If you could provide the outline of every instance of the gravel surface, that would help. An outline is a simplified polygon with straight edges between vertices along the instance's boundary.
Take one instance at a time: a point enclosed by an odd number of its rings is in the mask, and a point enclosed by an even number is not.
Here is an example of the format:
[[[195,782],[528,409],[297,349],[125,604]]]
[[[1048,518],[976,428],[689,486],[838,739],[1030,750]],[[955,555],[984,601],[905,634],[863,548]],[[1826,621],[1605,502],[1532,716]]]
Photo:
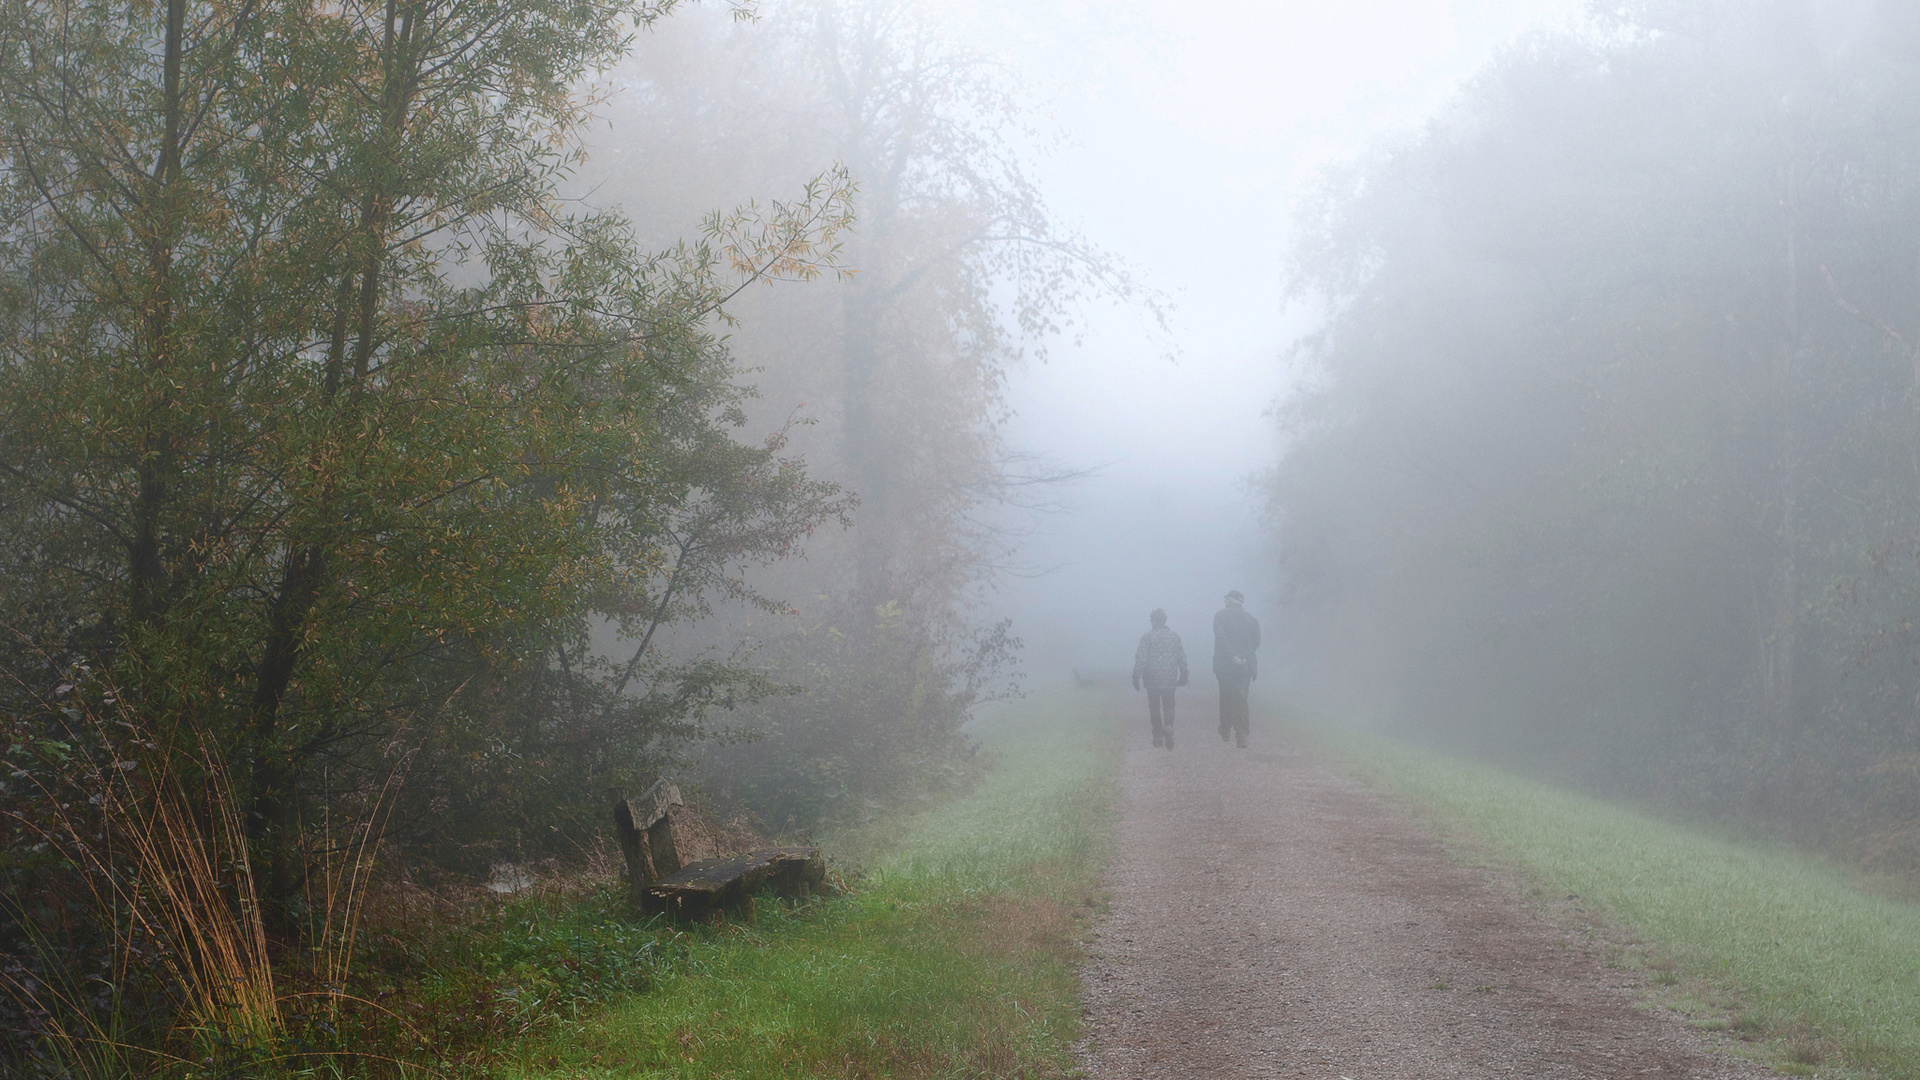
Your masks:
[[[1123,814],[1116,860],[1108,873],[1113,909],[1098,928],[1084,977],[1089,1025],[1080,1063],[1094,1078],[1287,1077],[1357,1080],[1467,1078],[1758,1078],[1776,1075],[1717,1052],[1673,1014],[1646,1007],[1637,976],[1605,966],[1587,937],[1529,909],[1490,872],[1456,864],[1427,828],[1306,755],[1255,736],[1253,748],[1237,751],[1220,742],[1201,700],[1187,705],[1175,751],[1152,748],[1142,715],[1122,768]]]

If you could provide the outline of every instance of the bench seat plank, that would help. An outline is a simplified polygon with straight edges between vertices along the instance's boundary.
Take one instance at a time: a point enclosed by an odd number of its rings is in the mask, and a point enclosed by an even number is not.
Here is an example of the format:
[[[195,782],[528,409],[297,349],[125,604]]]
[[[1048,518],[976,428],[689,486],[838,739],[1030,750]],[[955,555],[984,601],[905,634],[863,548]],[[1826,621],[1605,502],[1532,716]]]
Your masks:
[[[766,888],[784,896],[805,895],[819,886],[825,875],[825,862],[817,847],[789,847],[756,851],[736,856],[696,861],[644,888],[645,907],[652,912],[666,912],[682,918],[698,919],[724,909],[748,905],[754,892]]]

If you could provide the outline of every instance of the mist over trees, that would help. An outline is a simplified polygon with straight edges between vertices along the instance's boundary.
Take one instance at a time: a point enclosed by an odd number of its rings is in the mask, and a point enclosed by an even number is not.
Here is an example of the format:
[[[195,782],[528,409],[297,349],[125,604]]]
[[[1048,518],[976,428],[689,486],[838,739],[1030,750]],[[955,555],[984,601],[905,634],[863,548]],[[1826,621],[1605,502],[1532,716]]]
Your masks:
[[[10,777],[0,785],[0,941],[15,992],[63,966],[127,966],[140,948],[188,962],[202,946],[126,928],[171,904],[142,882],[200,874],[242,938],[291,942],[339,933],[314,894],[373,850],[425,874],[484,874],[491,861],[579,851],[605,825],[609,796],[675,773],[777,828],[812,829],[949,788],[978,768],[960,728],[975,703],[1012,685],[1017,639],[981,605],[1009,541],[980,515],[1052,474],[1003,445],[1006,373],[1067,326],[1080,302],[1138,292],[1118,263],[1057,224],[1026,168],[1025,98],[1006,70],[952,42],[913,4],[811,2],[682,9],[678,3],[503,2],[46,4],[0,4],[0,418],[0,708]],[[158,830],[188,830],[209,854],[194,866],[142,860]]]
[[[805,558],[759,572],[753,579],[791,604],[791,612],[738,611],[676,641],[680,647],[716,647],[745,634],[776,679],[806,691],[739,709],[731,719],[760,738],[706,748],[704,781],[780,823],[805,824],[863,816],[875,802],[927,796],[968,775],[974,763],[959,730],[974,703],[1010,688],[1017,641],[983,603],[1013,540],[988,522],[990,509],[1042,488],[1062,470],[1020,454],[1000,437],[1008,371],[1043,350],[1089,300],[1135,300],[1152,314],[1162,306],[1119,262],[1072,232],[1053,215],[1022,158],[1033,146],[1021,85],[1003,66],[954,42],[924,5],[800,0],[763,7],[752,24],[690,14],[658,29],[620,71],[601,153],[580,178],[589,202],[632,208],[642,226],[669,232],[719,192],[778,190],[837,161],[856,182],[854,226],[840,243],[853,280],[744,296],[728,345],[755,372],[761,424],[785,424],[813,470],[859,496],[851,530],[816,533]]]
[[[961,728],[974,703],[1010,687],[1018,641],[980,606],[1007,541],[979,513],[1052,476],[1002,444],[1006,375],[1092,297],[1136,294],[1119,265],[1055,222],[1026,168],[1020,88],[910,4],[793,2],[682,11],[676,1],[55,4],[0,2],[0,707],[8,772],[0,791],[0,1028],[0,1062],[33,1052],[38,1032],[125,1029],[127,1052],[168,1054],[209,1032],[244,1049],[285,1041],[277,978],[298,977],[338,993],[374,851],[398,874],[481,876],[491,861],[580,852],[607,824],[610,796],[675,773],[777,828],[814,829],[950,788],[978,770]]]
[[[1869,856],[1910,860],[1920,745],[1920,676],[1912,618],[1920,587],[1920,57],[1920,13],[1907,3],[1644,3],[1606,8],[1579,32],[1535,39],[1506,53],[1423,131],[1331,177],[1302,223],[1289,296],[1327,307],[1330,320],[1293,355],[1310,388],[1281,407],[1287,449],[1263,483],[1283,554],[1292,681],[1318,706],[1357,712],[1398,730],[1620,792],[1720,814],[1867,827]]]

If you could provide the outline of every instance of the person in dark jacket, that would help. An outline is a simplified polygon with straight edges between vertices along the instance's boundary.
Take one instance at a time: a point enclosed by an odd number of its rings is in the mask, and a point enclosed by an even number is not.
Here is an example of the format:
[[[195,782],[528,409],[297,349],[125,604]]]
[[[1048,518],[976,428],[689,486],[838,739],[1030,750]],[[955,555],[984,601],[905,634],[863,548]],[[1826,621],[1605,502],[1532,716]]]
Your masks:
[[[1144,686],[1148,693],[1150,718],[1154,745],[1173,749],[1174,693],[1176,686],[1188,685],[1189,677],[1187,658],[1179,635],[1167,626],[1167,614],[1161,608],[1150,612],[1151,629],[1139,640],[1131,679],[1136,692]]]
[[[1213,667],[1219,686],[1219,732],[1223,741],[1233,738],[1241,749],[1248,745],[1249,723],[1248,697],[1249,685],[1257,676],[1256,652],[1260,642],[1259,622],[1243,609],[1244,597],[1238,590],[1227,592],[1223,609],[1215,615],[1213,622],[1214,640]]]

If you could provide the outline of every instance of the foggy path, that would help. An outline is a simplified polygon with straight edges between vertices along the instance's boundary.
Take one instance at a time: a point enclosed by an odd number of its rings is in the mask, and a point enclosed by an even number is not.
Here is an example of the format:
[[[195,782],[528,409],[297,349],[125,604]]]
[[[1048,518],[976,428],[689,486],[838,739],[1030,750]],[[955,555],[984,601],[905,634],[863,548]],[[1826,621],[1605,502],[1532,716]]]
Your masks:
[[[1636,1007],[1636,978],[1606,967],[1572,935],[1527,912],[1482,872],[1454,865],[1425,828],[1256,727],[1252,749],[1233,751],[1217,738],[1211,703],[1195,693],[1181,702],[1177,750],[1151,748],[1144,716],[1129,728],[1117,855],[1108,875],[1113,911],[1098,930],[1085,975],[1089,1031],[1082,1062],[1095,1079],[1290,1077],[1427,1080],[1491,1076],[1726,1080],[1774,1075],[1712,1052],[1676,1018]]]

